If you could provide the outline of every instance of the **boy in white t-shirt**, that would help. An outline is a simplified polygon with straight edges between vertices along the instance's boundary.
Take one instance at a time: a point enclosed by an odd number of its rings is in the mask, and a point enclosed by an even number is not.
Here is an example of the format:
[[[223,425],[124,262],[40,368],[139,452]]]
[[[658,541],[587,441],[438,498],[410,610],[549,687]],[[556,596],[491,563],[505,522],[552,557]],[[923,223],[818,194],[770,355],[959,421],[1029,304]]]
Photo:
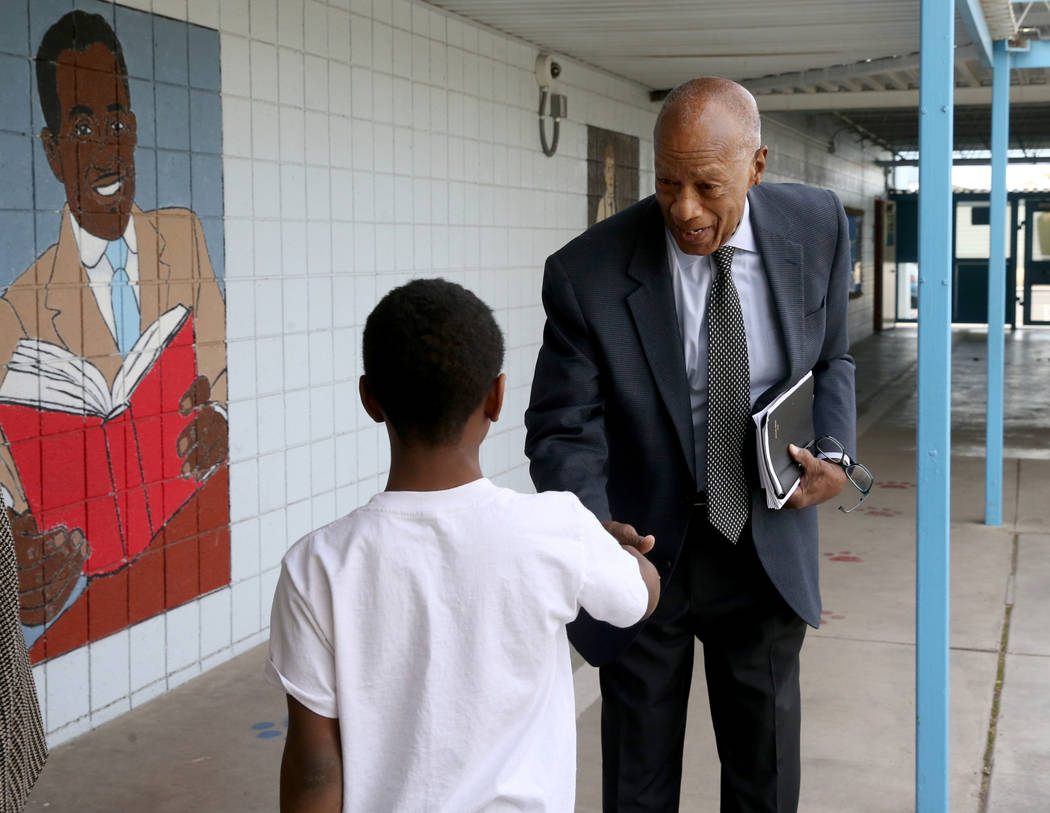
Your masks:
[[[466,289],[443,280],[416,280],[385,295],[369,317],[364,330],[361,398],[368,415],[387,426],[392,456],[387,487],[361,508],[298,541],[286,554],[272,609],[268,677],[288,694],[289,725],[281,771],[282,811],[546,811],[568,813],[574,806],[576,741],[573,684],[565,625],[583,608],[594,617],[625,628],[649,616],[659,596],[659,576],[639,550],[621,547],[571,493],[528,495],[495,486],[481,472],[478,448],[503,405],[503,338],[489,308]]]

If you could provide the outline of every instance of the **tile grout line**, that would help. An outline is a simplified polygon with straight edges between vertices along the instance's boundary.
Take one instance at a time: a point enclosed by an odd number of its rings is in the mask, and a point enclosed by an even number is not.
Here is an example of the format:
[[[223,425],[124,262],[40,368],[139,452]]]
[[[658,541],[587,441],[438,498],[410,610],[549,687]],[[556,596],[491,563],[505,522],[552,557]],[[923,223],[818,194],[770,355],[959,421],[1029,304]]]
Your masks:
[[[994,749],[1003,688],[1005,677],[1005,665],[1013,603],[1013,584],[1016,577],[1019,545],[1019,534],[1014,532],[1012,543],[1011,572],[1004,607],[1004,615],[993,695],[988,725],[986,747],[983,760],[981,783],[979,794],[978,813],[987,813],[992,771],[994,763]]]

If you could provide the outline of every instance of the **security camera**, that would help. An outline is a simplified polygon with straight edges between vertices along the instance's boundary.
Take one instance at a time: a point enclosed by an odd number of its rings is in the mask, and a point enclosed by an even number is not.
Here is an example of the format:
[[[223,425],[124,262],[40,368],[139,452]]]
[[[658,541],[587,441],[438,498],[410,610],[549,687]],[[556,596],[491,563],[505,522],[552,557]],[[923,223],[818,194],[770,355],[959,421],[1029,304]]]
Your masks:
[[[561,74],[562,70],[561,66],[550,54],[540,54],[537,58],[535,64],[535,73],[539,87],[550,87]]]

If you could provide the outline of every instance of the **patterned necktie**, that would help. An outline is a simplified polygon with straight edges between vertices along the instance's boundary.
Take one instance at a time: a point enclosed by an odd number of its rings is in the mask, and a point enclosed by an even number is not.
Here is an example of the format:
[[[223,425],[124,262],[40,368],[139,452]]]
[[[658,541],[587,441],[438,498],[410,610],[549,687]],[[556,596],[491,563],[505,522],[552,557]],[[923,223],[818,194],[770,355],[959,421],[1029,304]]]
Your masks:
[[[126,358],[129,351],[139,337],[140,319],[139,307],[126,270],[128,249],[123,237],[108,243],[106,250],[106,256],[114,272],[110,284],[116,343],[122,358]]]
[[[717,269],[711,289],[707,312],[708,326],[708,375],[707,482],[709,523],[732,543],[736,543],[749,518],[750,492],[744,469],[744,449],[750,414],[750,380],[747,345],[738,293],[732,278],[731,267],[734,247],[726,245],[711,254]]]

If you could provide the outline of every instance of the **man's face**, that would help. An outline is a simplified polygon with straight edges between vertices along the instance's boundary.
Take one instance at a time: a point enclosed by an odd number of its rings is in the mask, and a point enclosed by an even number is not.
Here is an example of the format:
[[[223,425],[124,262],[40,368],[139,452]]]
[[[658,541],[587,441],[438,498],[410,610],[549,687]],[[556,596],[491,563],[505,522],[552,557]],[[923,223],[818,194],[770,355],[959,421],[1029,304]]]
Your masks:
[[[46,128],[40,133],[49,163],[56,178],[65,185],[67,201],[80,225],[90,233],[107,240],[115,239],[124,233],[129,219],[135,191],[134,150],[136,143],[135,117],[130,108],[130,102],[114,56],[106,46],[96,43],[83,52],[67,50],[60,53],[57,64],[57,89],[62,117],[59,132],[53,134]]]
[[[723,109],[709,104],[697,117],[674,116],[662,124],[655,143],[656,196],[666,224],[680,249],[686,254],[707,255],[724,245],[736,229],[742,216],[748,190],[761,179],[765,167],[766,147],[752,153],[741,149],[742,139],[738,123]]]

